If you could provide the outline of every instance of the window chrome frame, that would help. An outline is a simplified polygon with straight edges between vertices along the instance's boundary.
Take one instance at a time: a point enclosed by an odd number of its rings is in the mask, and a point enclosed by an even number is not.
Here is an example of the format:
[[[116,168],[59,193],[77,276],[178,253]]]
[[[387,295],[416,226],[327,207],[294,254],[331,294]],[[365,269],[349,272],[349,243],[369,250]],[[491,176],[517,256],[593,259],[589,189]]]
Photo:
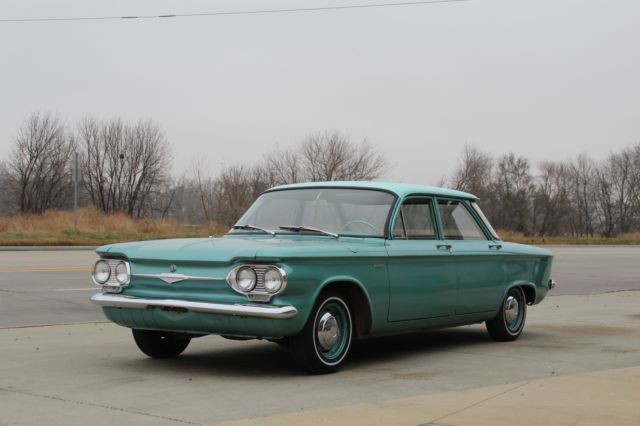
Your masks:
[[[254,203],[263,195],[276,192],[297,190],[312,189],[322,189],[351,190],[369,191],[382,192],[390,195],[393,197],[389,205],[389,207],[384,224],[383,235],[372,235],[348,234],[338,233],[338,237],[370,238],[385,239],[392,239],[392,230],[390,227],[400,198],[397,194],[390,190],[379,188],[366,188],[355,186],[341,186],[322,185],[305,188],[287,188],[269,189],[261,193],[251,205],[243,213],[243,217],[249,209],[253,207]],[[250,233],[239,230],[241,232],[232,232],[233,228],[225,235],[232,235],[238,233]],[[239,225],[237,221],[235,225]]]

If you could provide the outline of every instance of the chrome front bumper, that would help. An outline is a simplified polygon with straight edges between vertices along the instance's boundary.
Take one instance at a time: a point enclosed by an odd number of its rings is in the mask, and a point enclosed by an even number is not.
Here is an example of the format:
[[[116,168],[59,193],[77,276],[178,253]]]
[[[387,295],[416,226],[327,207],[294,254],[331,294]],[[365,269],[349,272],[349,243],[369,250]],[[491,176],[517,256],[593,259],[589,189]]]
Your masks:
[[[250,317],[257,317],[273,319],[286,319],[295,317],[299,312],[294,306],[277,306],[257,304],[229,304],[198,302],[181,300],[167,299],[152,299],[132,297],[122,295],[97,293],[91,297],[92,303],[105,307],[139,309],[156,308],[162,308],[170,310],[183,310],[202,313],[224,315]]]

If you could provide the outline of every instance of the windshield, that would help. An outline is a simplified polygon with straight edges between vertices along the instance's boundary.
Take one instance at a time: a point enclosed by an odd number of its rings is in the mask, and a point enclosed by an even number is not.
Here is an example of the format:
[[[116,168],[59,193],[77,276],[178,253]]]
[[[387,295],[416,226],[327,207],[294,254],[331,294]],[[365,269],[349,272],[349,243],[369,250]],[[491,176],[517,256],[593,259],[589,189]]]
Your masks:
[[[309,188],[274,191],[262,194],[238,221],[235,227],[250,226],[283,232],[279,227],[294,227],[311,228],[341,235],[356,236],[384,237],[387,219],[395,198],[391,193],[373,190],[330,188]],[[231,232],[243,232],[241,228]],[[297,232],[306,232],[303,228]]]

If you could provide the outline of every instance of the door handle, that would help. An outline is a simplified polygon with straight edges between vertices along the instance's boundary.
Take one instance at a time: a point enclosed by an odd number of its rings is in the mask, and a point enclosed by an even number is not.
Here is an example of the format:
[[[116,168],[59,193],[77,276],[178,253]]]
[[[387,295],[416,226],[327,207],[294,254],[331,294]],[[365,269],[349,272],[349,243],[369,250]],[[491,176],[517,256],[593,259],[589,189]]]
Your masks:
[[[500,250],[502,247],[502,245],[500,244],[489,244],[489,249],[496,250]]]
[[[444,250],[451,251],[452,247],[452,245],[450,244],[439,244],[435,247],[440,250]]]

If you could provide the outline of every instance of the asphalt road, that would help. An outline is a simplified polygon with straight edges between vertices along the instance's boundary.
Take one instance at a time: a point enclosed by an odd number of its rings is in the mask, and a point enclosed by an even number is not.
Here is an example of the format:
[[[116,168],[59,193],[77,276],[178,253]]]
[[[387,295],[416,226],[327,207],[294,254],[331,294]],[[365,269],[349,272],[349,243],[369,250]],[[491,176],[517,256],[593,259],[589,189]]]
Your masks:
[[[92,250],[78,251],[0,251],[0,327],[60,324],[103,320],[102,312],[89,302],[89,297],[99,289],[90,280],[90,270],[97,256]]]
[[[103,320],[102,312],[89,302],[90,295],[98,290],[91,281],[89,274],[90,268],[97,257],[93,251],[0,251],[0,327],[36,325],[62,324]],[[549,248],[556,254],[552,276],[559,284],[552,294],[558,295],[571,294],[590,294],[626,290],[640,290],[640,246],[622,246],[618,247],[604,246],[554,246]]]
[[[512,391],[512,399],[524,398],[521,383],[532,383],[539,388],[547,383],[539,380],[640,365],[640,291],[619,291],[640,289],[640,247],[552,247],[557,256],[553,275],[560,285],[554,295],[529,310],[525,332],[516,343],[492,343],[482,325],[367,340],[355,345],[351,359],[337,375],[309,376],[296,369],[287,351],[271,343],[259,341],[239,342],[211,336],[195,340],[181,357],[169,360],[151,360],[140,353],[133,342],[129,330],[104,321],[101,312],[87,301],[93,290],[87,272],[95,257],[92,252],[0,252],[0,424],[112,425],[119,424],[211,424],[229,421],[243,423],[251,418],[350,407],[356,404],[384,405],[387,401],[497,386],[494,394],[482,396],[482,402]],[[430,417],[425,411],[424,422],[407,423],[454,424],[453,417]],[[635,379],[628,389],[640,397],[640,387]],[[566,409],[565,413],[580,415],[580,405]],[[451,408],[449,414],[461,413],[462,408]],[[578,401],[585,407],[598,401]],[[465,410],[480,403],[470,402]],[[503,419],[512,422],[512,413]]]

